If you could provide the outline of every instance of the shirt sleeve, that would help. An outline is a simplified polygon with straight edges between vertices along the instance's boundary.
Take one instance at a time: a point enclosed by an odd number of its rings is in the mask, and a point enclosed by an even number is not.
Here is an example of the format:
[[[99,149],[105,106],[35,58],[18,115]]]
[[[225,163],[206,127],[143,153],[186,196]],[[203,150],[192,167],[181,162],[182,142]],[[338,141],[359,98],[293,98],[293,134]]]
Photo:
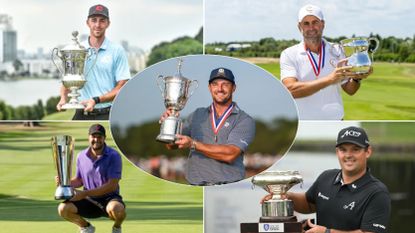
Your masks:
[[[287,50],[285,50],[281,53],[280,60],[281,80],[288,77],[298,77],[297,71],[296,69],[294,60],[289,56]]]
[[[108,171],[107,176],[108,174],[108,179],[121,179],[122,171],[122,163],[121,156],[115,151],[114,151],[112,156],[112,160],[109,167],[108,166]]]
[[[234,145],[238,147],[243,151],[245,152],[247,150],[248,146],[253,140],[255,136],[255,121],[250,117],[248,116],[243,119],[237,122],[237,123],[230,133],[228,137],[228,139],[227,143],[230,144]]]
[[[390,217],[391,205],[391,200],[389,194],[386,192],[377,192],[372,198],[368,204],[365,212],[363,216],[361,226],[361,230],[366,231],[380,233],[386,233],[388,230],[388,226]]]
[[[75,178],[80,179],[82,180],[82,176],[80,171],[80,167],[79,156],[78,154],[78,157],[76,161],[76,174]]]
[[[318,178],[307,191],[306,194],[306,198],[307,202],[314,204],[316,203],[316,193],[318,185]]]
[[[196,112],[193,112],[184,120],[182,130],[182,135],[185,135],[190,136],[191,130],[191,124],[193,117],[195,113]]]
[[[114,71],[115,79],[117,82],[122,80],[126,80],[131,78],[130,72],[127,55],[122,47],[119,47],[117,51],[117,59],[115,63]]]

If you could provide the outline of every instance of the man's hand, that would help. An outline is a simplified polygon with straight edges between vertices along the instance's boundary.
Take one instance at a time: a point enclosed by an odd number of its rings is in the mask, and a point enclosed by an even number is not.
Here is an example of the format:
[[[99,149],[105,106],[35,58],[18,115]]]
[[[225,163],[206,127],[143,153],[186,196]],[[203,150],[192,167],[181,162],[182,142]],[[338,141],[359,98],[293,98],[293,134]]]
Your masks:
[[[92,112],[94,108],[94,107],[96,104],[94,100],[92,99],[88,99],[90,100],[85,100],[81,102],[84,106],[87,106],[84,109],[85,112]]]
[[[170,108],[168,108],[161,116],[159,120],[159,124],[161,124],[165,119],[171,115],[173,115],[173,112],[174,111]],[[179,112],[176,112],[174,115],[175,116],[177,117],[179,116]]]
[[[306,223],[307,223],[307,225],[311,228],[308,230],[304,232],[306,233],[325,233],[326,227],[314,224],[311,221],[311,219],[308,219]]]
[[[69,200],[72,201],[78,201],[86,198],[87,196],[87,195],[86,191],[76,190],[75,188],[74,192],[74,196]]]
[[[176,137],[175,144],[179,149],[190,148],[193,140],[188,136],[177,134],[176,133]]]
[[[56,107],[56,108],[58,111],[62,111],[62,109],[63,111],[62,106],[67,103],[67,100],[65,98],[61,98]]]

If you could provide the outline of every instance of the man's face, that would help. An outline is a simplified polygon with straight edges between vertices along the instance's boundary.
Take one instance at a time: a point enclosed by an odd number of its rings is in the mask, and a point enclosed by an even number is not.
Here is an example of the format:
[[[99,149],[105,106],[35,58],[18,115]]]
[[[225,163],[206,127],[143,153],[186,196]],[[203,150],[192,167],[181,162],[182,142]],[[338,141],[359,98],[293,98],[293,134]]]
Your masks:
[[[109,27],[110,23],[109,19],[103,16],[97,15],[91,15],[87,20],[87,26],[89,27],[90,31],[90,36],[92,36],[98,38],[105,36],[105,32],[108,27]]]
[[[105,140],[105,136],[102,135],[98,133],[93,133],[95,134],[89,135],[89,141],[90,147],[94,150],[101,150],[104,146]]]
[[[359,174],[365,171],[367,166],[367,159],[371,156],[372,150],[370,146],[366,149],[354,144],[350,143],[345,143],[340,145],[336,149],[336,153],[338,157],[339,162],[342,169],[347,175],[351,176]]]
[[[231,82],[227,80],[221,79],[215,79],[210,83],[208,87],[214,102],[220,104],[225,104],[232,100],[232,95],[236,88],[236,85],[235,85]]]
[[[308,15],[303,18],[303,19],[298,25],[300,32],[302,33],[305,40],[320,40],[322,37],[324,26],[324,21],[321,20],[314,16],[310,15]]]

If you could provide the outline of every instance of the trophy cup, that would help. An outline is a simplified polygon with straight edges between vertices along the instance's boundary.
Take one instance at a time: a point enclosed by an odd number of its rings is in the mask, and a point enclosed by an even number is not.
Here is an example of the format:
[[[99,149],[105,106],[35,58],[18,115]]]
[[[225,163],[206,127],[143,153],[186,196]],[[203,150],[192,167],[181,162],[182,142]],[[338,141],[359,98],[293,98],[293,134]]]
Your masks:
[[[282,199],[282,195],[285,195],[290,188],[295,185],[302,182],[302,178],[298,171],[270,171],[261,173],[253,177],[251,181],[254,186],[259,186],[268,192],[273,195],[272,199],[265,201],[262,205],[262,215],[259,220],[259,223],[241,223],[241,233],[275,232],[302,232],[302,224],[298,222],[296,216],[294,216],[294,212],[293,201],[286,199]]]
[[[156,138],[157,141],[164,143],[173,143],[176,138],[175,134],[181,134],[182,127],[182,123],[181,119],[177,116],[179,111],[183,109],[187,101],[198,86],[197,80],[190,80],[182,76],[181,71],[182,59],[178,59],[178,73],[173,76],[169,76],[165,77],[161,75],[157,78],[157,84],[161,91],[164,102],[166,109],[172,109],[172,114],[162,121],[160,129],[160,134]],[[193,90],[189,92],[191,86],[193,86]]]
[[[370,70],[372,63],[368,53],[371,53],[373,61],[373,53],[378,49],[379,45],[379,40],[375,38],[356,37],[356,38],[345,39],[340,41],[340,51],[347,59],[346,66],[352,66],[351,71],[356,74],[367,74]],[[375,45],[373,47],[371,42]],[[341,57],[338,54],[337,57]]]
[[[85,77],[89,72],[95,64],[97,59],[95,61],[84,77],[84,69],[85,61],[93,54],[88,52],[88,50],[79,43],[77,36],[79,32],[75,31],[71,33],[73,34],[72,43],[67,45],[62,49],[54,48],[52,51],[52,60],[62,76],[62,82],[65,88],[68,88],[71,92],[67,94],[70,98],[69,102],[63,105],[61,109],[82,109],[86,107],[79,102],[78,98],[80,95],[78,92],[84,85],[86,81]]]
[[[74,148],[74,140],[71,136],[65,135],[60,135],[52,137],[52,147],[54,160],[57,171],[59,181],[60,185],[57,188],[55,192],[55,200],[66,200],[71,199],[74,195],[74,191],[70,184],[72,169],[72,164]]]

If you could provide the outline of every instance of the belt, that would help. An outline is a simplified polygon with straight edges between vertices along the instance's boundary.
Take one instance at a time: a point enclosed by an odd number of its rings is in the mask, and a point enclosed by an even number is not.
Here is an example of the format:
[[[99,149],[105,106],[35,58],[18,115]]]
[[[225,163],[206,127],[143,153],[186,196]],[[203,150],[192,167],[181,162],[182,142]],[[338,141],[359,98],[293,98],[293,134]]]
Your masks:
[[[92,116],[93,115],[104,115],[109,113],[111,108],[112,107],[104,107],[106,108],[101,108],[93,109],[93,111],[89,112],[84,111],[83,114],[88,116],[88,115]]]

